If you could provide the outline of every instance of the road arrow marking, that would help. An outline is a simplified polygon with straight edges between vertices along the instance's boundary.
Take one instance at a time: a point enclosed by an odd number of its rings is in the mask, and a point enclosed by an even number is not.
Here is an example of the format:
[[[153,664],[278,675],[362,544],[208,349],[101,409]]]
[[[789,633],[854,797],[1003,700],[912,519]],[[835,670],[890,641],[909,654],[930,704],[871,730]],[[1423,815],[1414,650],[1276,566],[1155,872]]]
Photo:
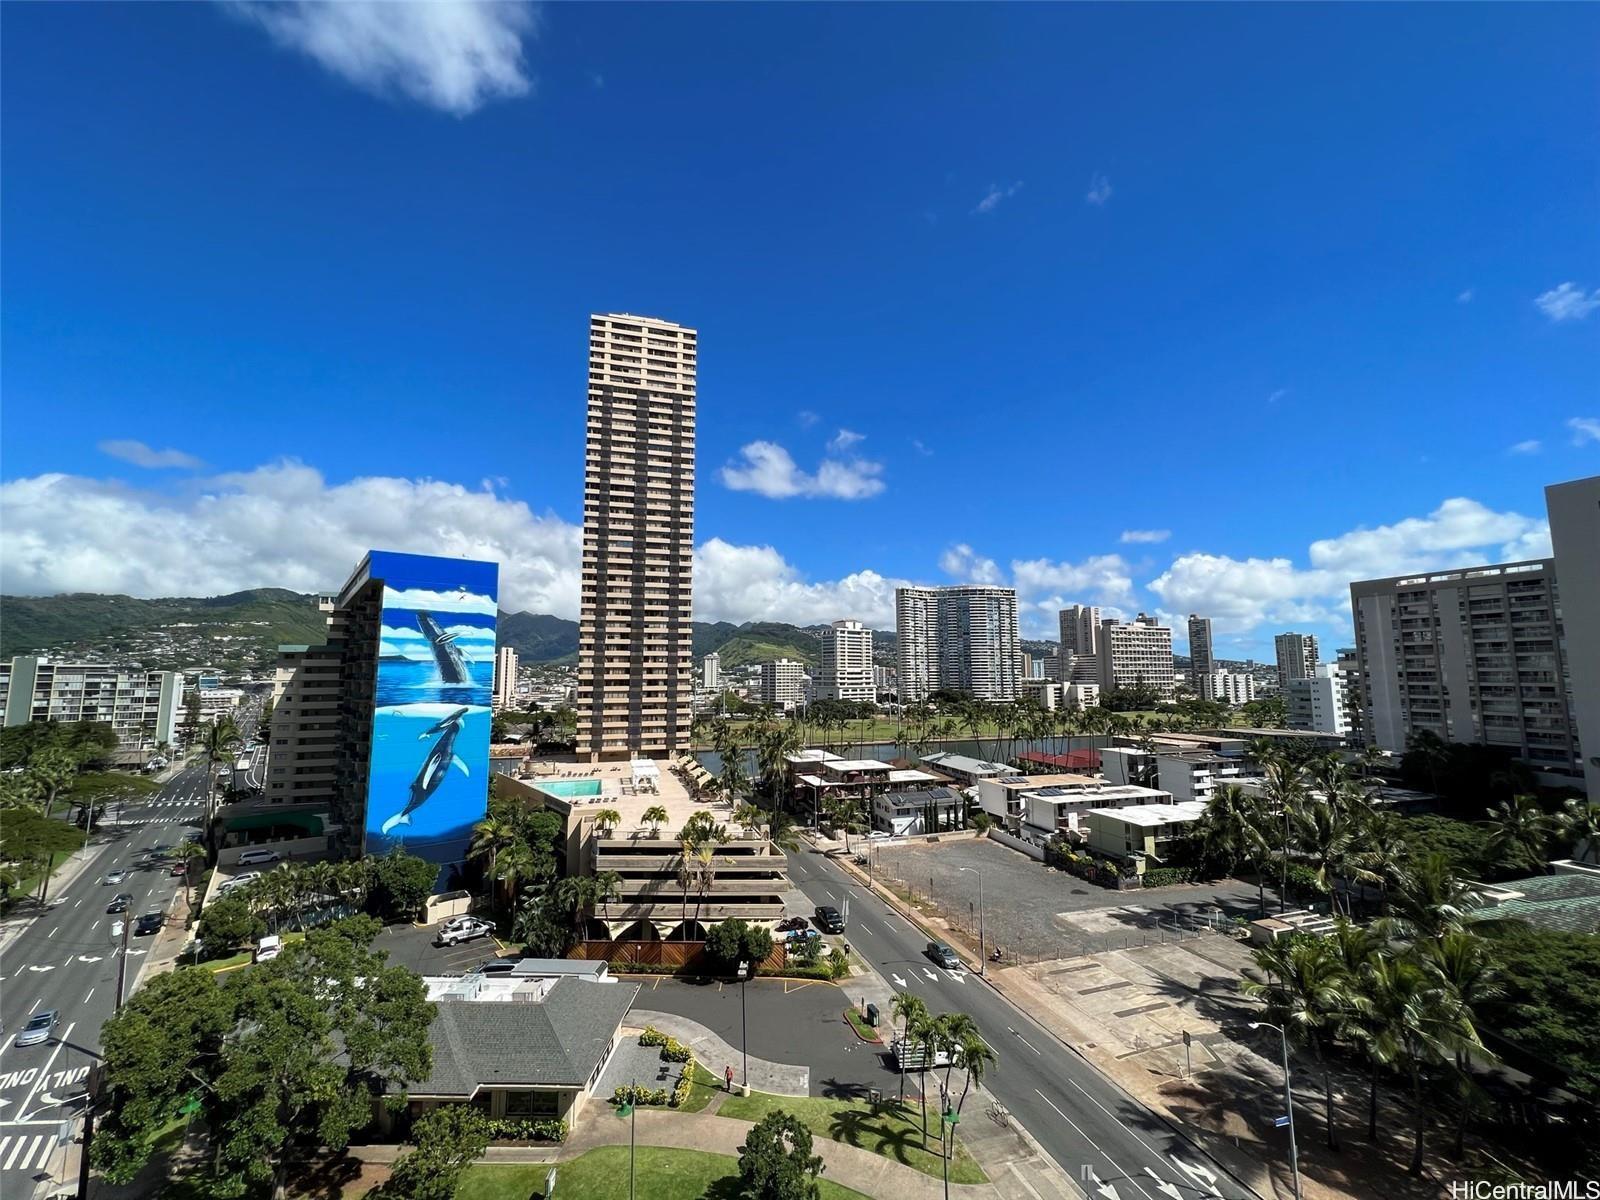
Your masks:
[[[937,983],[938,977],[931,969],[923,968],[923,972],[928,979]]]
[[[28,970],[37,973],[44,973],[55,969],[54,965],[45,966],[35,965],[29,965]]]
[[[907,986],[906,981],[896,974],[891,976],[893,983],[897,989],[903,989]]]
[[[87,1099],[87,1092],[63,1098],[57,1097],[51,1093],[46,1092],[39,1095],[40,1109],[35,1110],[35,1115],[44,1109],[63,1106],[80,1102]]]
[[[1119,1200],[1118,1194],[1114,1186],[1100,1180],[1093,1167],[1089,1165],[1087,1172],[1089,1181],[1100,1195],[1108,1200]]]
[[[77,955],[77,961],[87,963],[94,963],[102,960],[102,956],[97,956]]]
[[[146,954],[146,951],[142,949],[130,949],[125,952],[129,955],[142,955]]]
[[[1173,1155],[1168,1155],[1169,1159],[1176,1167],[1193,1180],[1204,1181],[1204,1186],[1214,1195],[1219,1196],[1222,1194],[1215,1184],[1216,1174],[1203,1166],[1194,1166],[1187,1163]]]
[[[1157,1189],[1174,1200],[1182,1200],[1181,1194],[1176,1186],[1164,1180],[1150,1168],[1146,1167],[1143,1171],[1153,1179]]]

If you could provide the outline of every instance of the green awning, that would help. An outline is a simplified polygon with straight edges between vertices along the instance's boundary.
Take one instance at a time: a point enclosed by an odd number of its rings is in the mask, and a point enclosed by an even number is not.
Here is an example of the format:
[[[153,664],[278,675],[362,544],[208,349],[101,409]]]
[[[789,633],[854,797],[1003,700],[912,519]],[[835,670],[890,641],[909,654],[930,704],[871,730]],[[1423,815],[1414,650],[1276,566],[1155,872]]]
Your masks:
[[[306,830],[310,836],[321,836],[324,831],[324,817],[319,814],[304,812],[283,812],[279,813],[254,813],[224,820],[224,831],[233,832],[282,826],[293,826]]]

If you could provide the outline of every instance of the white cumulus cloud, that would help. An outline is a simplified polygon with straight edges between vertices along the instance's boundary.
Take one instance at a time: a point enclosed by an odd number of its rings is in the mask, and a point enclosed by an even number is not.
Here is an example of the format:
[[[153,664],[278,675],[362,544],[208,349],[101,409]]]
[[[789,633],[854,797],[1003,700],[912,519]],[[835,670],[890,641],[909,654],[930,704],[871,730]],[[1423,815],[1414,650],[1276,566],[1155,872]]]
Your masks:
[[[1600,443],[1600,419],[1592,418],[1575,418],[1568,419],[1567,425],[1573,435],[1573,444],[1581,446],[1589,442]]]
[[[1538,308],[1551,320],[1555,322],[1582,320],[1600,306],[1600,289],[1587,292],[1575,283],[1567,281],[1539,295],[1534,301]]]
[[[418,0],[396,3],[367,0],[277,0],[268,4],[233,0],[226,8],[262,28],[281,46],[303,53],[331,72],[365,91],[384,96],[400,95],[460,117],[494,100],[525,95],[533,86],[523,58],[523,39],[537,28],[537,8],[524,0]]]
[[[171,448],[159,450],[154,449],[140,441],[132,439],[111,439],[98,442],[96,447],[106,455],[146,469],[164,469],[168,468],[197,469],[204,465],[200,459],[185,452]]]
[[[847,428],[841,428],[828,443],[828,449],[835,453],[845,452],[865,439],[865,435]]]
[[[1008,186],[991,184],[985,194],[979,201],[973,210],[973,214],[987,214],[993,212],[1004,200],[1015,196],[1024,186],[1022,181],[1017,181]]]
[[[977,554],[969,544],[959,543],[947,548],[940,557],[939,564],[941,571],[961,583],[995,585],[1004,584],[1004,574],[994,560]]]
[[[853,617],[876,629],[894,629],[894,589],[910,581],[886,577],[866,568],[832,581],[809,581],[772,546],[736,546],[713,536],[695,551],[694,612],[696,620],[720,621],[774,620],[806,625]]]
[[[721,469],[719,476],[725,486],[736,491],[750,491],[771,499],[804,498],[824,498],[848,500],[866,499],[879,494],[885,489],[881,463],[857,458],[823,460],[814,474],[800,468],[786,448],[770,441],[758,440],[742,447],[739,458]]]
[[[1521,455],[1532,455],[1540,452],[1542,444],[1539,439],[1529,439],[1512,444],[1508,449],[1510,453]]]

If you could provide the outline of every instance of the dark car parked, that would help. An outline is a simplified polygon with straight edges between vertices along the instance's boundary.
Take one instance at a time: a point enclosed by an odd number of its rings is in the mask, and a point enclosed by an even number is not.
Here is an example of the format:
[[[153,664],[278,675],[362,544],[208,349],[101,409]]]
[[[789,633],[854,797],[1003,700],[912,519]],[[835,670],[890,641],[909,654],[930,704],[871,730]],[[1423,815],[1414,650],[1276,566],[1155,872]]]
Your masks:
[[[844,920],[838,909],[830,905],[823,905],[816,908],[813,919],[815,923],[823,932],[831,934],[840,934],[844,931],[845,925]]]
[[[133,896],[128,893],[118,893],[108,905],[105,911],[110,914],[117,914],[127,912],[132,902]]]

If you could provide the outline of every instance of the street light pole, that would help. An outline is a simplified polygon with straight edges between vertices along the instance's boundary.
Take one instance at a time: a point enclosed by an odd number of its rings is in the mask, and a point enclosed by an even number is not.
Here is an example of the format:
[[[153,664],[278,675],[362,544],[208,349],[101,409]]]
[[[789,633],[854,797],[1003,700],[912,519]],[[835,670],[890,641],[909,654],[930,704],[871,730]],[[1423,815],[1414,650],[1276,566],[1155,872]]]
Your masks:
[[[1263,1026],[1274,1029],[1280,1033],[1285,1084],[1285,1099],[1290,1145],[1294,1200],[1301,1200],[1301,1190],[1294,1119],[1289,1057],[1286,1032],[1283,1027],[1267,1022],[1258,1021],[1249,1023],[1251,1030]]]
[[[961,867],[958,870],[974,872],[978,877],[978,912],[980,945],[979,972],[980,976],[986,976],[986,964],[987,958],[985,948],[984,920],[983,879],[981,868]]]
[[[636,1103],[637,1081],[635,1080],[632,1086],[629,1100],[617,1108],[616,1116],[620,1119],[627,1119],[630,1124],[630,1167],[629,1200],[635,1200],[636,1172]]]
[[[742,961],[739,964],[741,988],[741,1045],[743,1060],[743,1069],[742,1085],[744,1095],[749,1095],[748,1071],[747,1007],[746,1002],[746,987],[749,973],[754,964]]]

